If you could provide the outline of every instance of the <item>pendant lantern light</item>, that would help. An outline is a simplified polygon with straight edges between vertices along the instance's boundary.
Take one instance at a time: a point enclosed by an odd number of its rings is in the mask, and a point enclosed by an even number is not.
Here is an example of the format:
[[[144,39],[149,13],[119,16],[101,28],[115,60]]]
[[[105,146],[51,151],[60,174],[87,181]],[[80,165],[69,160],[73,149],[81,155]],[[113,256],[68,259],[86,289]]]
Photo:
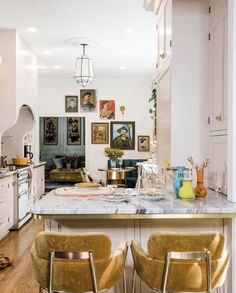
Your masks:
[[[85,49],[87,45],[88,44],[81,44],[81,45],[83,48],[83,53],[81,57],[76,59],[75,69],[75,73],[74,78],[75,78],[77,83],[83,87],[92,82],[94,78],[94,72],[93,63],[91,59],[85,54]]]

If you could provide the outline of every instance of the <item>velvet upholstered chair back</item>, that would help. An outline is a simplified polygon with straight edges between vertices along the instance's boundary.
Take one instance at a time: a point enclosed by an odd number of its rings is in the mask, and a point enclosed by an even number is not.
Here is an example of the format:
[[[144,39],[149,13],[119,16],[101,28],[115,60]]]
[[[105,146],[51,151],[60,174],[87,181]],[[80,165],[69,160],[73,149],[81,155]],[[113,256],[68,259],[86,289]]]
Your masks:
[[[72,252],[80,252],[91,251],[92,253],[98,291],[105,290],[114,286],[124,275],[125,260],[127,253],[127,243],[123,240],[113,253],[111,240],[106,234],[100,233],[85,233],[81,234],[75,233],[74,234],[57,232],[40,232],[37,236],[31,248],[31,255],[36,279],[40,287],[46,289],[49,287],[49,254],[51,251]],[[89,261],[84,259],[72,259],[66,260],[55,258],[53,264],[53,287],[56,291],[75,292],[93,292],[91,269]]]
[[[139,277],[150,287],[156,290],[161,290],[163,283],[163,278],[166,265],[167,252],[184,252],[182,253],[205,252],[210,251],[211,259],[210,263],[211,269],[211,286],[213,290],[222,286],[225,280],[229,261],[229,254],[226,249],[225,238],[220,232],[194,233],[185,233],[158,232],[150,235],[147,245],[147,252],[144,251],[141,246],[136,240],[132,241],[131,247],[134,261],[134,268]],[[208,287],[207,271],[207,263],[205,259],[198,258],[192,259],[186,259],[171,259],[170,262],[167,283],[167,292],[206,292]]]
[[[67,252],[74,251],[72,252],[87,251],[92,251],[94,260],[102,260],[110,258],[112,246],[110,238],[106,234],[98,233],[94,233],[74,234],[51,232],[42,232],[37,235],[35,242],[35,246],[38,256],[42,258],[47,260],[50,251],[63,251]]]
[[[174,233],[158,232],[150,235],[147,246],[148,246],[148,252],[150,257],[154,259],[164,260],[166,259],[166,255],[168,251],[186,252],[194,252],[205,251],[209,250],[211,253],[211,259],[215,260],[219,258],[223,255],[225,248],[225,239],[223,235],[219,232],[195,233]]]

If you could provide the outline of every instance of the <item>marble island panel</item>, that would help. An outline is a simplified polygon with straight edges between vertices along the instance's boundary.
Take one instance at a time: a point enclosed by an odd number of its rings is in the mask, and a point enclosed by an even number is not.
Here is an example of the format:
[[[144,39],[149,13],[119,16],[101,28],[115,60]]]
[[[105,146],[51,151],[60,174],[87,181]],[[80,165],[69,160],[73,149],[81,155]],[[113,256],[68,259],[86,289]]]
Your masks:
[[[68,216],[77,218],[85,216],[88,218],[109,218],[110,216],[114,218],[143,218],[147,217],[174,218],[188,218],[195,217],[197,218],[203,216],[208,217],[231,218],[236,217],[236,203],[232,203],[227,200],[226,196],[220,194],[209,190],[207,198],[200,200],[184,200],[176,199],[174,193],[170,192],[165,193],[164,199],[157,201],[150,201],[142,199],[135,195],[122,202],[109,202],[104,200],[99,197],[93,197],[89,199],[79,199],[68,196],[57,196],[53,190],[40,200],[32,207],[31,212],[34,217],[54,218],[65,218]],[[134,189],[134,194],[137,193]]]

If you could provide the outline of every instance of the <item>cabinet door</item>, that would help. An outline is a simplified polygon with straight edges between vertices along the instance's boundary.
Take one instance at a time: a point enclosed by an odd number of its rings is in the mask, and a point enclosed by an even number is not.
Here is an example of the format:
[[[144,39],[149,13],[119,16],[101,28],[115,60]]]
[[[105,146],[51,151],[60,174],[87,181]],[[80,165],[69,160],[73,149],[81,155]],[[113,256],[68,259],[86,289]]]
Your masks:
[[[210,187],[217,191],[227,194],[227,138],[226,134],[221,136],[214,136],[210,137],[210,155],[209,176],[208,174],[209,180],[209,187]]]
[[[164,10],[160,13],[158,23],[158,58],[158,67],[162,67],[161,66],[164,60],[166,55],[165,50],[165,15]]]
[[[210,111],[211,111],[210,115],[211,119],[210,128],[211,131],[216,131],[223,130],[227,129],[227,66],[228,68],[227,59],[227,34],[228,29],[227,24],[228,20],[227,13],[227,7],[223,8],[221,13],[215,20],[211,25],[210,32],[211,37],[210,52]]]
[[[165,10],[165,49],[166,57],[171,56],[172,48],[172,0],[169,0],[166,5]]]
[[[170,68],[168,68],[160,78],[158,81],[158,89],[157,112],[157,136],[158,148],[157,153],[159,167],[163,165],[163,159],[171,160],[171,103],[171,77]]]

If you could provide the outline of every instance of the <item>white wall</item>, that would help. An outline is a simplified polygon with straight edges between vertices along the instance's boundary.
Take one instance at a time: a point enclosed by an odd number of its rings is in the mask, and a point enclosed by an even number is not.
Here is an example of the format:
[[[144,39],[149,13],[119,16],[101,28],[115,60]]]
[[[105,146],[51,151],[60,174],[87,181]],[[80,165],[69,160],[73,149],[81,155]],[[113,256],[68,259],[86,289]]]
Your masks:
[[[201,161],[208,153],[208,126],[207,122],[208,110],[208,67],[209,54],[208,27],[209,29],[208,1],[202,0],[175,0],[173,3],[173,46],[172,69],[172,97],[171,146],[171,157],[173,165],[186,164],[186,157],[191,155],[196,162]]]
[[[136,136],[135,145],[135,150],[126,150],[124,158],[146,158],[148,153],[140,152],[137,151],[137,135],[152,135],[153,126],[153,122],[150,117],[148,112],[149,108],[148,100],[150,95],[152,81],[149,79],[104,79],[102,80],[96,80],[87,88],[96,89],[98,100],[103,99],[114,99],[116,102],[116,117],[115,121],[135,121],[135,132]],[[79,95],[80,89],[73,78],[67,80],[57,79],[51,80],[43,79],[39,79],[39,116],[77,116],[86,117],[86,165],[93,178],[104,179],[104,173],[96,171],[99,168],[105,168],[107,164],[107,159],[103,153],[104,148],[109,145],[97,145],[91,144],[91,122],[109,122],[109,120],[100,120],[98,112],[85,114],[81,113],[75,114],[65,113],[65,95]],[[125,105],[126,109],[124,115],[122,115],[119,109],[121,105]]]
[[[37,59],[35,54],[21,38],[14,29],[0,29],[0,56],[2,56],[3,61],[0,67],[0,105],[1,103],[0,112],[0,140],[3,133],[14,125],[17,121],[20,109],[23,104],[27,104],[36,118],[37,116],[37,81],[38,77],[37,64]],[[34,135],[33,140],[38,136],[38,131],[37,127],[31,131]],[[33,145],[33,150],[38,158],[38,152],[37,147],[34,151],[34,144]],[[2,149],[0,149],[0,154],[1,156]],[[16,149],[15,154],[19,151]],[[29,132],[27,128],[25,132]]]

